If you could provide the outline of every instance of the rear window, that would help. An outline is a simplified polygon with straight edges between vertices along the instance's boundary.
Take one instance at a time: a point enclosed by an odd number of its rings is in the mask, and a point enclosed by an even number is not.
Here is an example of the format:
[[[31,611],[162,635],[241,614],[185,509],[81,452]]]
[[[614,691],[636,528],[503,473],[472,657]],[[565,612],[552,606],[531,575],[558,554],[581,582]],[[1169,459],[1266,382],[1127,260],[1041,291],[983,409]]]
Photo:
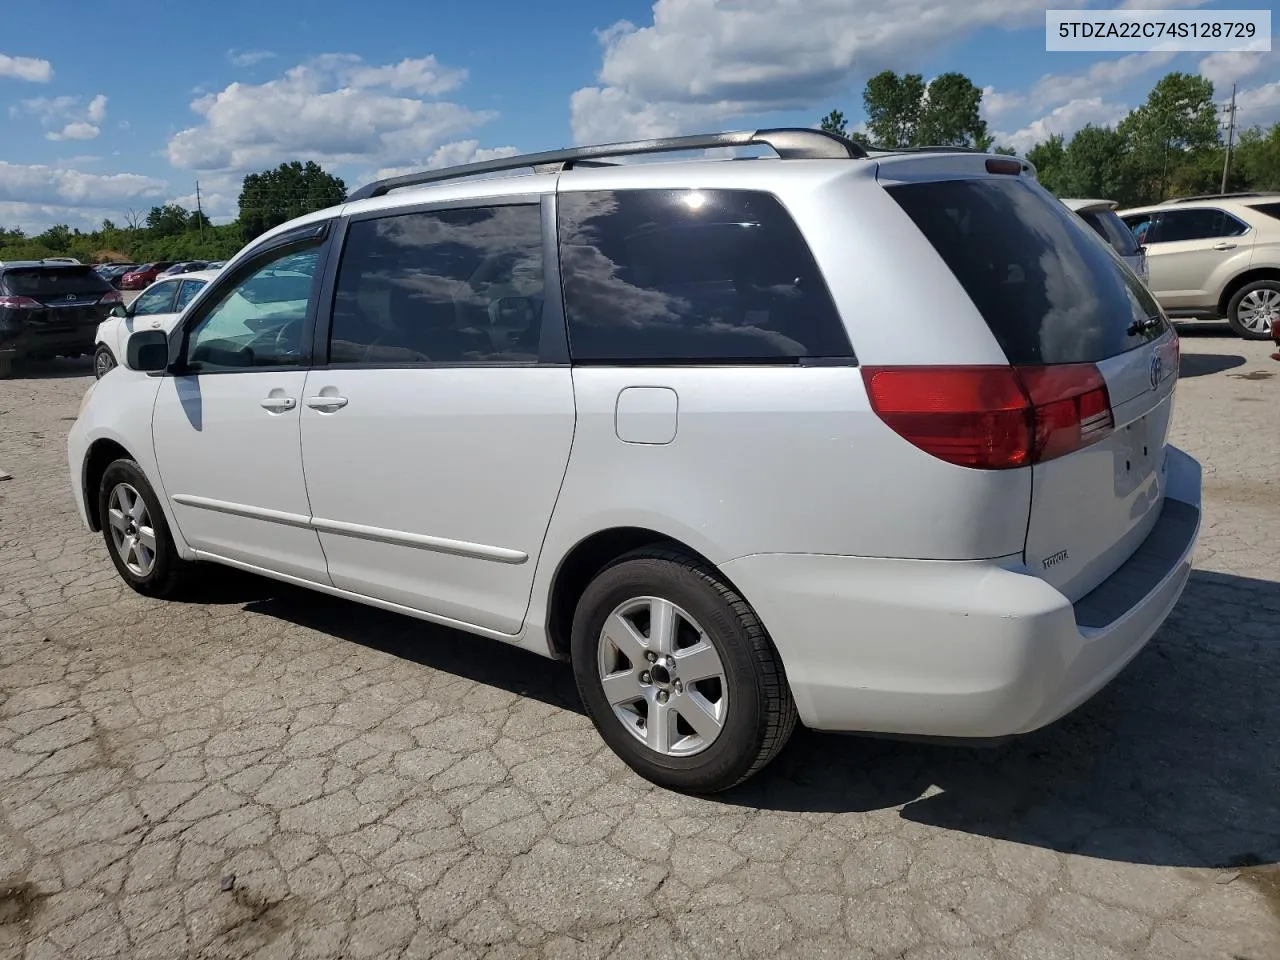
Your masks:
[[[1087,228],[1061,203],[1021,178],[1006,177],[904,184],[886,188],[929,240],[975,304],[1012,364],[1052,364],[1101,361],[1158,338],[1166,330],[1163,322],[1142,330],[1137,323],[1161,315],[1152,295],[1085,232]]]
[[[103,293],[111,290],[110,285],[89,266],[76,267],[47,267],[10,270],[5,273],[4,282],[11,295],[41,299],[72,294]]]
[[[851,346],[821,274],[798,228],[775,196],[750,190],[654,190],[567,192],[557,200],[562,275],[572,356],[575,361],[672,363],[689,362],[792,362],[805,357],[851,357]]]
[[[1083,218],[1095,232],[1111,245],[1121,256],[1132,256],[1138,253],[1139,247],[1132,233],[1121,219],[1112,211],[1084,213]]]

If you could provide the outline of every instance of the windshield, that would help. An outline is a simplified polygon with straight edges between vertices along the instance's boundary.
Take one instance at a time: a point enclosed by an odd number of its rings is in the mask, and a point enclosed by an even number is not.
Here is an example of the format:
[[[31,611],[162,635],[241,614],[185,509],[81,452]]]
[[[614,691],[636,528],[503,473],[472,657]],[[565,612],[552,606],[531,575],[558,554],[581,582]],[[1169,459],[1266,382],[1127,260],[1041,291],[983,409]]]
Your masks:
[[[1082,217],[1089,226],[1113,247],[1121,256],[1135,256],[1139,251],[1139,246],[1132,233],[1114,211],[1100,211],[1083,214]]]

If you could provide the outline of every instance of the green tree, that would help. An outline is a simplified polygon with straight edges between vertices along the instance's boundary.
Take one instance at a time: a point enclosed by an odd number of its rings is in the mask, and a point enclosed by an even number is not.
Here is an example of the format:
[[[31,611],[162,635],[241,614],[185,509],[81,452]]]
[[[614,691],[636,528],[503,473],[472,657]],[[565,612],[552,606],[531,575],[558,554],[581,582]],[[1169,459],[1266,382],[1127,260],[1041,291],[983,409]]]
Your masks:
[[[864,89],[863,100],[870,140],[878,145],[890,147],[910,146],[918,142],[915,137],[926,88],[921,74],[905,74],[900,76],[891,70],[885,70],[869,79]]]
[[[1238,144],[1234,150],[1231,168],[1233,177],[1228,186],[1236,185],[1231,189],[1280,190],[1280,123],[1267,130],[1257,126],[1241,131]]]
[[[278,168],[245,176],[239,198],[239,219],[245,242],[295,217],[344,202],[347,195],[345,182],[329,174],[313,161],[282,163]]]
[[[1064,196],[1063,190],[1065,185],[1065,149],[1063,135],[1053,134],[1044,142],[1037,145],[1025,153],[1025,158],[1034,165],[1037,171],[1037,178],[1044,187],[1059,196]]]
[[[49,228],[39,235],[33,238],[34,242],[57,254],[66,253],[70,247],[73,234],[68,225],[58,224]]]
[[[842,111],[836,110],[832,110],[829,114],[822,118],[820,125],[822,130],[844,137],[848,137],[847,121]]]
[[[1140,190],[1150,199],[1163,200],[1168,196],[1174,171],[1191,154],[1218,148],[1220,140],[1217,113],[1213,98],[1213,84],[1204,77],[1180,72],[1166,74],[1154,87],[1143,105],[1130,113],[1118,126],[1118,132],[1125,141],[1141,184]]]
[[[940,75],[929,84],[921,103],[912,145],[938,145],[971,147],[982,150],[988,149],[992,142],[980,113],[983,92],[964,74],[949,72]]]
[[[145,220],[146,227],[156,236],[175,236],[186,232],[191,214],[183,207],[177,204],[164,204],[166,205],[152,207]]]
[[[1073,136],[1063,155],[1061,188],[1064,196],[1113,199],[1126,206],[1138,202],[1138,183],[1124,137],[1111,127],[1087,125]]]

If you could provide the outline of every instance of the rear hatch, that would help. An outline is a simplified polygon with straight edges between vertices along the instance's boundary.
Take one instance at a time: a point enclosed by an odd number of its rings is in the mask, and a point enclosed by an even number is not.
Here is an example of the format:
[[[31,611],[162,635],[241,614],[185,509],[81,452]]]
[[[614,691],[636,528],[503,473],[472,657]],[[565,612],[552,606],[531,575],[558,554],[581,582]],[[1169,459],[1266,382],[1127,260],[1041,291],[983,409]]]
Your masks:
[[[48,265],[9,269],[4,276],[4,284],[8,295],[32,300],[38,305],[21,311],[26,328],[33,333],[56,333],[72,331],[88,325],[95,325],[108,314],[111,302],[118,302],[119,294],[88,265]]]
[[[1089,228],[1042,188],[1021,176],[988,176],[975,178],[903,183],[886,188],[934,246],[978,308],[1032,400],[1035,433],[1045,442],[1032,462],[1032,497],[1025,548],[1026,566],[1075,602],[1123,564],[1155,525],[1164,498],[1163,467],[1178,366],[1178,339],[1151,294],[1088,233]],[[1053,432],[1054,422],[1069,424],[1070,430]]]

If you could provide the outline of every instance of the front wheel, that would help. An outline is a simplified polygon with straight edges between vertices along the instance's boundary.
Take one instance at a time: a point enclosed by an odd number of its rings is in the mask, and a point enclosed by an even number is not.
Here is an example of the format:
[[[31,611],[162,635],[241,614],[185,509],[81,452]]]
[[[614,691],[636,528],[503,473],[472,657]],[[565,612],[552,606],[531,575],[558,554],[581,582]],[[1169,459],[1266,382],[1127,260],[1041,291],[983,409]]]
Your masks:
[[[116,366],[117,362],[110,348],[103,344],[99,344],[95,352],[93,359],[94,373],[96,378],[100,379],[108,372]]]
[[[1272,340],[1272,333],[1280,319],[1280,282],[1272,280],[1259,280],[1247,284],[1235,293],[1229,304],[1227,314],[1228,322],[1234,332],[1243,339],[1254,340]]]
[[[103,475],[98,494],[99,516],[107,549],[120,576],[138,593],[157,598],[172,596],[184,585],[194,565],[179,556],[157,497],[141,468],[133,460],[119,459],[109,465]]]
[[[572,660],[580,696],[603,739],[636,773],[661,786],[694,794],[724,791],[756,774],[782,750],[794,729],[797,715],[780,659],[764,628],[748,604],[708,566],[681,553],[632,554],[604,570],[589,584],[577,607],[572,630]]]

